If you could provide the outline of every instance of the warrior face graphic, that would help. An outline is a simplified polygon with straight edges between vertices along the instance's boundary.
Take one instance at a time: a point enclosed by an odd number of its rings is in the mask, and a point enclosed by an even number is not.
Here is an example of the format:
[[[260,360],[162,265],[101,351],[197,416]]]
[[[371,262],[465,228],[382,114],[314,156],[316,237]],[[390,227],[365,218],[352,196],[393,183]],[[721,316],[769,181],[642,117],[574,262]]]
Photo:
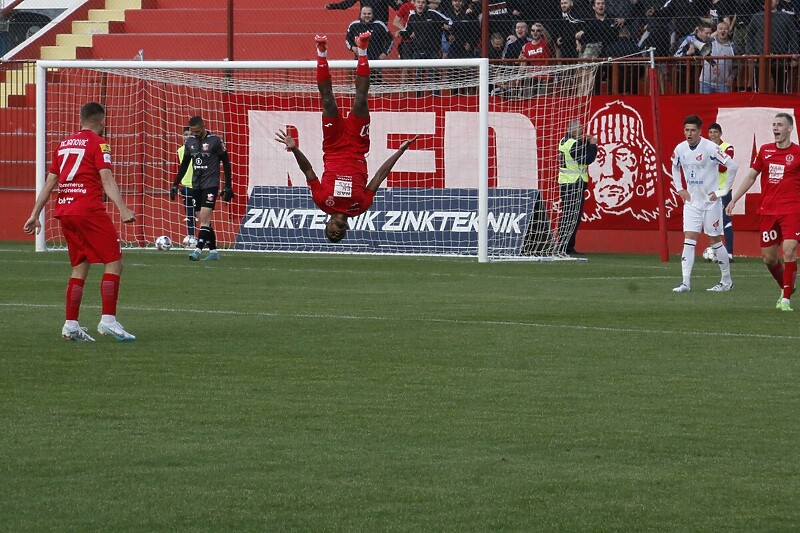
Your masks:
[[[587,134],[598,138],[598,154],[596,159],[588,168],[590,179],[589,198],[584,213],[584,219],[589,221],[603,218],[604,214],[622,216],[630,216],[637,220],[646,221],[655,220],[658,210],[656,187],[658,175],[655,150],[645,135],[643,119],[638,111],[621,101],[614,101],[599,109],[590,119],[587,128]],[[673,197],[674,191],[667,193],[667,213],[677,204]]]
[[[596,160],[588,168],[589,173],[595,181],[594,191],[596,200],[601,209],[612,211],[622,207],[634,197],[634,183],[639,179],[639,159],[632,148],[621,143],[611,142],[598,147],[598,154]]]

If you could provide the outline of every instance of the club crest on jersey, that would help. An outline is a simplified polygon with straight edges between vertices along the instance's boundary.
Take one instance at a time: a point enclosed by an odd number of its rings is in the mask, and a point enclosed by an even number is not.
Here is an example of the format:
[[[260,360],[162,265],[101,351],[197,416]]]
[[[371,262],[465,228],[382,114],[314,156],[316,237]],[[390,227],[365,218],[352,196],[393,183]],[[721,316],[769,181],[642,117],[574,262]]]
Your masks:
[[[792,163],[794,159],[794,156],[791,154],[787,154],[785,158],[786,164],[788,165]]]
[[[208,193],[207,196],[207,201],[211,202],[212,201],[214,200],[215,195],[212,193]]]
[[[695,161],[702,161],[703,157],[703,154],[701,153],[697,155],[695,159],[697,160]]]
[[[209,143],[203,143],[202,146],[202,150],[204,151],[208,151],[209,149]]]
[[[335,201],[333,197],[334,196],[328,196],[328,197],[325,202],[325,205],[329,207],[331,207],[335,205]]]

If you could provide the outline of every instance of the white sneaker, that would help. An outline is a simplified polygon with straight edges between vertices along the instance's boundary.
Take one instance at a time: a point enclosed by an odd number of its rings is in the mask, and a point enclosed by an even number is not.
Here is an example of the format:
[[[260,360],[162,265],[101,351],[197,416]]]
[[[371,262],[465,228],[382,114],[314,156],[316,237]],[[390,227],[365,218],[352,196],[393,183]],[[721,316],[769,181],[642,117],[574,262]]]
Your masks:
[[[707,291],[712,292],[726,292],[732,290],[733,286],[733,284],[732,283],[728,284],[722,283],[724,282],[719,282],[719,283],[712,287],[708,289],[707,290]]]
[[[91,342],[95,342],[95,339],[90,336],[87,332],[87,328],[78,326],[74,328],[69,328],[66,324],[62,329],[62,336],[65,340],[78,341]]]
[[[680,293],[690,292],[690,287],[684,283],[681,283],[680,285],[674,288],[673,287],[673,292]]]
[[[120,341],[133,341],[137,338],[135,336],[126,332],[121,324],[116,321],[112,323],[108,324],[101,321],[98,325],[98,332],[102,335],[111,336]]]

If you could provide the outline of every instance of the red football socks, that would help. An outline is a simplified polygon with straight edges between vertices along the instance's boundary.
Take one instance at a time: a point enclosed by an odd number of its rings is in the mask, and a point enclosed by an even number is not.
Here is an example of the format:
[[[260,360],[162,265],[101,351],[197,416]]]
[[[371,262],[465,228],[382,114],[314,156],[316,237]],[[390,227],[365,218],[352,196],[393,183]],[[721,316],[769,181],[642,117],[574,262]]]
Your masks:
[[[326,57],[319,56],[317,57],[316,78],[316,82],[319,83],[331,80],[331,77],[327,59]]]
[[[784,269],[782,264],[779,260],[775,265],[771,266],[767,266],[771,274],[776,281],[779,287],[783,288],[784,282]]]
[[[105,273],[102,278],[101,285],[102,314],[115,316],[118,298],[120,280],[120,276],[115,274]]]
[[[66,292],[66,320],[72,320],[77,321],[79,317],[80,308],[85,280],[71,277],[69,280]]]
[[[370,69],[367,55],[359,53],[358,58],[357,66],[355,72],[356,76],[369,77],[370,75]]]
[[[784,270],[782,287],[783,289],[783,298],[790,299],[794,290],[795,282],[797,271],[797,261],[786,261],[784,265]]]

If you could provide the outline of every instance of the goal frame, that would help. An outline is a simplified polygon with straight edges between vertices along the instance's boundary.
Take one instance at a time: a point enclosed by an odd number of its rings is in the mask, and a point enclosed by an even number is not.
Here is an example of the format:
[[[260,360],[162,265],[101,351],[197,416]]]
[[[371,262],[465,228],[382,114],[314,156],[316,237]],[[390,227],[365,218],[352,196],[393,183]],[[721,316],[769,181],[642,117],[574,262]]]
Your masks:
[[[36,144],[35,148],[36,190],[37,198],[43,189],[47,172],[47,124],[46,120],[47,98],[47,69],[71,68],[100,69],[142,69],[189,70],[290,69],[316,69],[316,61],[110,61],[88,60],[37,60],[36,65]],[[475,149],[478,155],[478,218],[478,262],[489,262],[488,246],[489,136],[488,118],[489,108],[489,60],[485,58],[468,59],[392,60],[370,61],[370,67],[376,68],[477,67],[479,75],[478,84],[478,132]],[[46,251],[45,229],[46,219],[44,210],[40,215],[42,228],[35,240],[35,251]],[[357,62],[350,60],[329,61],[330,68],[355,68]]]

